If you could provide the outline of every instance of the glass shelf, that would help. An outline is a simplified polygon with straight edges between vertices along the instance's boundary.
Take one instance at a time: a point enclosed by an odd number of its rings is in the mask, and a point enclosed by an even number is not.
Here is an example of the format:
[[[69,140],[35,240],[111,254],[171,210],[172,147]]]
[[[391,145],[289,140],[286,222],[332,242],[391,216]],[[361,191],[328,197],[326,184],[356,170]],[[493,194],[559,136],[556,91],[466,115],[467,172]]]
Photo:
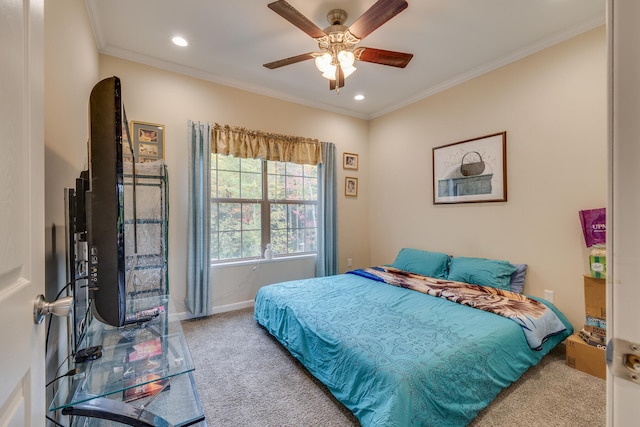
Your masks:
[[[186,374],[174,377],[171,381],[170,389],[165,392],[159,393],[154,398],[148,397],[140,400],[139,406],[144,406],[149,412],[157,414],[162,414],[164,420],[171,425],[176,427],[193,426],[207,427],[196,390],[193,378],[191,373]],[[117,425],[126,425],[112,420],[96,419],[76,416],[73,420],[73,426],[107,427],[113,427]],[[118,400],[118,395],[113,395],[109,397],[117,396],[113,399]]]
[[[175,310],[168,296],[134,299],[131,309],[136,313],[145,312],[159,313],[151,319],[117,328],[92,320],[80,347],[102,346],[102,357],[88,362],[70,364],[69,369],[78,368],[78,374],[61,379],[58,383],[59,389],[50,405],[50,411],[63,410],[68,412],[81,407],[93,407],[100,409],[125,402],[129,407],[141,408],[166,420],[172,425],[190,425],[204,418],[191,373],[195,368],[179,320],[174,316]]]

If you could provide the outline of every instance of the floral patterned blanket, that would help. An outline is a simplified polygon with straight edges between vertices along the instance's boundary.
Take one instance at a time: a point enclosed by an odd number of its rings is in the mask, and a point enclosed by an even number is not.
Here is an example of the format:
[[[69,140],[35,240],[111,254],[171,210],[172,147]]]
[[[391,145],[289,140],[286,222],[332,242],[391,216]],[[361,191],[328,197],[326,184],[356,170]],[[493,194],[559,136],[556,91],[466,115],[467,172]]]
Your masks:
[[[412,273],[386,266],[373,267],[349,271],[347,273],[358,275],[395,286],[409,289],[496,314],[512,320],[521,326],[530,348],[536,351],[540,350],[543,344],[548,338],[566,331],[566,327],[551,308],[541,302],[524,295],[491,287],[433,278]]]

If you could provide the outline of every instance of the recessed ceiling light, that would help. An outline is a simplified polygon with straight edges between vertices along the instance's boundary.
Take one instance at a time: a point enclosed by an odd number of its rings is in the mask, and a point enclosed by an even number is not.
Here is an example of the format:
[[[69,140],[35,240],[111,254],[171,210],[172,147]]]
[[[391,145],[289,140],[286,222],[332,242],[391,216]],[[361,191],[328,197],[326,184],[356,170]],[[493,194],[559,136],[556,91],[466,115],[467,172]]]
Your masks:
[[[189,45],[188,44],[187,40],[180,36],[175,36],[172,38],[172,42],[176,45],[181,47],[185,47]]]
[[[365,96],[361,94],[358,94],[354,96],[354,99],[359,101],[364,99],[365,97]]]

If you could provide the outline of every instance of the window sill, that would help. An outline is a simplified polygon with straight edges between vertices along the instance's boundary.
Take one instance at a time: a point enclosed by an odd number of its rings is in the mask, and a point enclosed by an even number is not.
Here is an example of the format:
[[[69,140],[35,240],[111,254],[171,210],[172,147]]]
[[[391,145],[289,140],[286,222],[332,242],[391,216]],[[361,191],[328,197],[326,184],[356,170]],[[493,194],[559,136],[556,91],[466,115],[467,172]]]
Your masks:
[[[236,261],[230,261],[215,263],[210,264],[212,268],[224,268],[231,267],[252,266],[260,264],[269,263],[274,263],[301,260],[314,258],[318,255],[314,254],[292,255],[275,257],[269,260],[263,258],[259,258],[247,259]]]

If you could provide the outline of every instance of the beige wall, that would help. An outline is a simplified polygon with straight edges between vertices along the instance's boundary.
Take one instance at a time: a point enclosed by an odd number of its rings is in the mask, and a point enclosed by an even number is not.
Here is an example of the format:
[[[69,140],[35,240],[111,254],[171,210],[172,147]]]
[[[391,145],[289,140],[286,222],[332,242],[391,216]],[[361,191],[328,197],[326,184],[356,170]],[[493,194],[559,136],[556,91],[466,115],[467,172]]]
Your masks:
[[[165,124],[165,158],[169,171],[170,182],[169,207],[169,276],[170,292],[179,307],[185,298],[187,239],[187,201],[188,175],[186,167],[188,158],[187,127],[188,120],[234,125],[257,130],[314,138],[335,143],[340,163],[343,151],[360,153],[360,168],[356,176],[368,175],[368,122],[358,119],[294,104],[189,77],[105,55],[100,55],[100,78],[116,75],[122,80],[123,94],[128,120]],[[365,266],[369,263],[368,215],[367,211],[369,194],[367,181],[363,180],[357,199],[345,199],[343,195],[338,198],[338,210],[340,271],[346,271],[346,258],[353,258],[354,265]],[[225,274],[216,284],[213,291],[214,307],[231,305],[251,301],[262,280],[266,266],[247,280],[245,270],[240,268],[235,280]],[[338,185],[340,190],[344,184],[344,171],[340,168],[338,174]],[[251,283],[251,289],[247,294],[246,283]]]
[[[98,77],[98,55],[83,0],[57,0],[45,2],[45,201],[46,263],[45,267],[47,300],[51,301],[66,282],[64,228],[64,188],[74,186],[80,171],[86,168],[87,158],[88,112],[88,100],[90,92]],[[57,367],[67,354],[66,339],[66,319],[51,316],[52,327],[47,356],[48,379],[54,376]]]
[[[59,277],[64,281],[64,187],[74,187],[75,179],[87,164],[88,112],[88,101],[90,92],[98,77],[98,55],[83,0],[61,0],[54,3],[47,2],[45,6],[45,216],[47,231],[47,256],[51,262],[54,251],[58,260],[47,264],[47,279]],[[51,247],[52,231],[54,227],[58,237],[55,248]]]
[[[367,179],[372,195],[369,206],[372,264],[392,262],[399,249],[406,246],[446,252],[455,255],[494,258],[529,264],[525,293],[542,297],[545,289],[554,291],[556,304],[579,329],[584,322],[583,274],[588,272],[587,253],[578,218],[578,210],[606,206],[606,53],[605,28],[601,27],[441,93],[372,121],[370,129],[369,175]],[[507,130],[508,199],[506,203],[432,205],[432,147]]]

